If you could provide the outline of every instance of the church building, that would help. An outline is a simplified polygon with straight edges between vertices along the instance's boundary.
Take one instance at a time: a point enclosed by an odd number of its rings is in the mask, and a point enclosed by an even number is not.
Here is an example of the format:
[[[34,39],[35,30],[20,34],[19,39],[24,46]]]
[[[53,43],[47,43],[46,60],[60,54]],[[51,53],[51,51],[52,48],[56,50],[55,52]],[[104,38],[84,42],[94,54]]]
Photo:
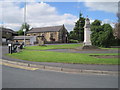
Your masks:
[[[59,25],[61,26],[51,26],[47,27],[33,28],[27,32],[27,36],[34,36],[39,37],[40,36],[44,37],[45,44],[46,43],[67,43],[68,38],[68,34],[67,36],[68,32],[64,25]]]

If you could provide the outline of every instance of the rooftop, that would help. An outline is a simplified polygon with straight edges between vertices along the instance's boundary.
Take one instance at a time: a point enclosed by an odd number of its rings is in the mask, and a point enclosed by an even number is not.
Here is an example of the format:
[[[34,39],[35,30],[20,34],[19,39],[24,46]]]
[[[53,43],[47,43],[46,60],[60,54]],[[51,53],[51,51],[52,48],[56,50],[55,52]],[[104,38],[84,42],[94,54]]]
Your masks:
[[[62,29],[63,27],[64,29],[64,25],[59,25],[61,26],[51,26],[45,27],[33,28],[29,31],[26,33],[32,33],[45,32],[56,32]]]
[[[0,31],[13,33],[16,34],[16,32],[11,29],[0,27]]]

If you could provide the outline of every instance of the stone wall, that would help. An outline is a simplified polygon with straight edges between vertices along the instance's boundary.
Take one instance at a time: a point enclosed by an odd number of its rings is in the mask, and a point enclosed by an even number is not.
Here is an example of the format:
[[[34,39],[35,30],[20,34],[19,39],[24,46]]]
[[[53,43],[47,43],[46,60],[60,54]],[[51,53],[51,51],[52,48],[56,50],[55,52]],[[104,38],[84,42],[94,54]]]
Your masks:
[[[25,44],[28,45],[30,45],[30,40],[25,40]],[[14,40],[14,42],[18,41],[20,44],[24,42],[24,40]]]
[[[67,41],[67,36],[66,38],[67,32],[67,31],[64,27],[62,28],[58,31],[54,32],[48,32],[34,33],[28,33],[27,36],[44,36],[45,40],[45,43],[66,43]],[[38,39],[37,40],[38,42]]]
[[[53,39],[54,37],[55,41],[59,41],[59,32],[45,32],[43,33],[30,33],[26,35],[29,36],[40,36],[44,35],[45,40],[48,42],[50,42],[51,41],[50,36],[51,38],[51,34],[53,34]]]

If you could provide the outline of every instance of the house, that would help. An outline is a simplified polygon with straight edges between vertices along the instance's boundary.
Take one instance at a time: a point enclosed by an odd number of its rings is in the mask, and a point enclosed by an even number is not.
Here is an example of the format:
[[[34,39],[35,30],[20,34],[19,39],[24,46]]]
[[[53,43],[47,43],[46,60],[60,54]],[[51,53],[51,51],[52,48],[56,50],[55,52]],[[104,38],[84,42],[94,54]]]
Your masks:
[[[13,40],[13,36],[17,35],[17,33],[11,29],[0,27],[0,31],[2,35],[2,44],[6,44]]]
[[[59,25],[61,26],[51,26],[47,27],[33,28],[29,31],[27,32],[27,36],[44,36],[45,43],[67,43],[68,37],[67,32],[68,34],[67,30],[64,25]]]
[[[12,41],[22,43],[24,42],[24,38],[25,40],[25,44],[28,45],[34,45],[36,42],[36,36],[14,36],[14,40]]]

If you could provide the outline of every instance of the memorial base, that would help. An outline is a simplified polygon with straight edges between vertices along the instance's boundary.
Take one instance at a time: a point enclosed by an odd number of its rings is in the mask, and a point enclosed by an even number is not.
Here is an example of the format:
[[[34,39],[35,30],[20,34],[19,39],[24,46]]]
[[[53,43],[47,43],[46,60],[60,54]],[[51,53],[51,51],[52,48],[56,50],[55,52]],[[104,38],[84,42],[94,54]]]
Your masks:
[[[81,48],[83,49],[100,49],[98,47],[90,45],[86,45]]]

